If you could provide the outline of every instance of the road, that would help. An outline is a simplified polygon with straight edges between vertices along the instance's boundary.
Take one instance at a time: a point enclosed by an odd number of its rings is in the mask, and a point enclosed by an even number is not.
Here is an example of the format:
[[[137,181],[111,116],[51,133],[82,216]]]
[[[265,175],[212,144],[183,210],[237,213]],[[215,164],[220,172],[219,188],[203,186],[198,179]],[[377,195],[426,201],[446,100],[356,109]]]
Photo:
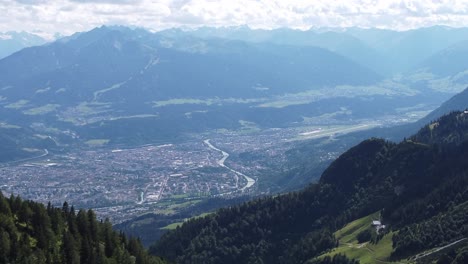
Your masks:
[[[204,143],[210,148],[217,151],[222,153],[223,157],[221,159],[217,161],[218,165],[225,168],[238,175],[243,177],[247,180],[247,184],[243,187],[238,190],[243,191],[251,187],[255,184],[256,181],[252,178],[244,174],[229,167],[225,165],[225,162],[229,156],[229,153],[226,152],[217,148],[210,143],[210,139],[206,139],[208,140],[204,140]]]
[[[419,254],[409,259],[413,261],[430,255],[438,252],[442,250],[452,246],[467,239],[468,238],[464,238],[459,240],[458,240],[447,245],[436,249],[430,250],[428,253],[427,251],[423,253]]]

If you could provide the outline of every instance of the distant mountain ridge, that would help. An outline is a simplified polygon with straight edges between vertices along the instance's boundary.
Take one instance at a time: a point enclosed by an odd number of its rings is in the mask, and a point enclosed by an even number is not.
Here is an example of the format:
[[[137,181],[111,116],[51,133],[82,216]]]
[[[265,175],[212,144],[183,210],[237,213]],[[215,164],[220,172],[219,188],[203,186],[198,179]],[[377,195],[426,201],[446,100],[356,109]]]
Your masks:
[[[390,72],[384,69],[390,63],[385,53],[404,45],[409,51],[416,49],[409,36],[421,34],[427,37],[432,32],[446,36],[452,34],[452,30],[432,28],[400,33],[391,31],[367,30],[324,31],[310,30],[305,32],[287,29],[269,31],[244,28],[230,29],[203,28],[195,31],[169,30],[153,33],[140,29],[102,26],[87,32],[78,33],[41,46],[26,48],[0,60],[0,112],[4,123],[30,130],[44,138],[52,136],[59,144],[76,140],[105,139],[112,144],[163,142],[180,139],[191,133],[197,133],[211,129],[238,129],[240,120],[246,120],[260,127],[282,127],[304,121],[309,117],[335,113],[346,109],[347,115],[339,115],[340,121],[375,117],[381,115],[395,114],[397,110],[412,107],[422,101],[421,105],[437,102],[441,92],[445,97],[458,87],[444,92],[443,88],[451,87],[445,78],[435,81],[425,75],[407,83],[385,78]],[[447,41],[458,41],[459,37],[450,40],[439,40],[433,48],[421,50],[422,57],[442,49]],[[375,43],[377,37],[382,35],[395,40],[390,43]],[[67,135],[56,131],[70,131]],[[397,36],[406,36],[400,42]]]
[[[468,50],[467,46],[468,44],[468,40],[465,40],[452,45],[436,53],[425,60],[419,66],[426,71],[434,74],[440,76],[448,76],[460,74],[463,74],[462,78],[466,81],[466,72],[468,69],[468,65],[467,61],[468,57]]]
[[[147,32],[103,27],[41,47],[32,48],[0,61],[0,70],[7,74],[0,79],[0,85],[14,87],[4,93],[7,98],[20,98],[9,92],[25,94],[25,89],[32,89],[27,83],[34,82],[36,87],[48,87],[56,91],[62,88],[66,89],[61,95],[70,98],[71,94],[77,94],[79,88],[80,100],[92,100],[94,92],[119,84],[119,95],[111,101],[140,94],[146,99],[160,100],[173,97],[208,96],[247,96],[290,92],[295,90],[285,90],[288,83],[288,89],[303,90],[319,85],[354,84],[369,84],[378,80],[378,76],[371,71],[355,64],[345,58],[319,48],[301,48],[281,46],[275,47],[269,45],[269,51],[265,52],[265,47],[257,47],[234,41],[220,41],[206,42],[194,40],[190,43],[172,44],[174,48],[165,48],[164,43],[177,40],[162,39],[157,35]],[[257,84],[269,88],[264,92],[254,89]],[[139,93],[127,91],[128,95],[120,94],[128,89],[140,89]],[[187,82],[176,77],[175,74],[186,76]],[[216,52],[221,44],[223,52]],[[200,45],[200,48],[190,46],[191,44]],[[58,79],[58,74],[67,77]],[[35,90],[29,90],[29,94],[34,94]],[[13,72],[21,67],[21,72]],[[89,89],[87,96],[84,89]],[[310,77],[306,77],[305,70]]]
[[[272,30],[253,29],[245,27],[225,27],[218,28],[204,27],[193,30],[170,29],[155,33],[170,39],[164,45],[173,45],[172,41],[178,38],[190,36],[200,39],[225,39],[245,41],[251,43],[271,43],[280,45],[311,46],[323,48],[344,56],[383,75],[390,76],[396,73],[403,73],[423,67],[431,61],[429,58],[443,54],[454,47],[463,47],[467,40],[468,29],[436,26],[399,32],[390,30],[353,28],[321,28],[304,31],[284,28]],[[34,46],[44,44],[45,40],[35,35],[28,33],[7,32],[0,34],[0,56],[3,44],[3,50],[10,50],[9,46],[15,46],[15,52],[25,47]],[[110,26],[106,28],[123,32],[137,31],[141,34],[145,35],[145,29],[131,29],[120,26]],[[445,68],[457,69],[459,63],[453,63],[445,67],[433,68],[436,74],[442,73],[449,74]],[[85,32],[61,39],[67,41],[85,34]],[[7,51],[8,55],[14,52]]]
[[[397,73],[404,73],[419,68],[421,63],[430,57],[454,45],[465,42],[468,38],[468,28],[454,28],[442,26],[434,26],[432,27],[422,28],[399,32],[395,31],[378,29],[363,29],[351,28],[343,31],[359,39],[368,45],[391,59],[392,63],[397,67],[392,70]]]
[[[353,36],[346,34],[331,31],[323,32],[317,32],[313,30],[304,31],[288,29],[264,30],[256,29],[256,30],[245,27],[223,28],[208,28],[204,27],[194,31],[183,32],[179,30],[170,30],[159,32],[163,35],[171,35],[192,34],[197,37],[208,39],[213,38],[223,38],[246,41],[254,43],[272,43],[280,45],[307,46],[311,46],[323,48],[344,56],[348,57],[364,66],[375,70],[380,73],[386,72],[386,69],[382,69],[382,61],[386,59],[380,53]]]
[[[88,32],[78,33],[41,46],[26,48],[0,61],[0,105],[4,121],[22,127],[28,127],[35,123],[41,126],[57,128],[52,131],[71,131],[78,134],[83,138],[110,138],[112,142],[147,142],[152,139],[164,141],[169,138],[177,138],[184,134],[211,129],[237,127],[245,115],[253,116],[264,110],[255,111],[251,106],[257,106],[266,100],[272,100],[276,97],[342,85],[370,85],[381,80],[381,76],[343,56],[321,48],[266,44],[255,44],[226,39],[206,40],[188,35],[173,37],[138,29],[102,26]],[[233,107],[242,108],[233,114],[227,113],[224,109]],[[141,125],[145,122],[145,130]]]
[[[203,38],[223,38],[234,39],[258,43],[271,43],[306,46],[315,46],[324,48],[345,56],[386,76],[390,76],[397,73],[405,73],[419,68],[422,63],[432,56],[454,45],[460,45],[467,40],[468,28],[454,28],[439,26],[433,27],[423,28],[405,31],[398,31],[377,29],[347,28],[321,28],[304,31],[282,28],[284,29],[269,30],[251,29],[246,27],[210,28],[202,28],[192,31],[183,32],[183,34],[191,33],[195,36]],[[183,31],[169,30],[161,34],[181,34]]]
[[[0,59],[8,56],[24,48],[28,47],[41,45],[46,43],[48,41],[43,38],[37,35],[25,32],[16,32],[12,31],[10,32],[0,32]]]

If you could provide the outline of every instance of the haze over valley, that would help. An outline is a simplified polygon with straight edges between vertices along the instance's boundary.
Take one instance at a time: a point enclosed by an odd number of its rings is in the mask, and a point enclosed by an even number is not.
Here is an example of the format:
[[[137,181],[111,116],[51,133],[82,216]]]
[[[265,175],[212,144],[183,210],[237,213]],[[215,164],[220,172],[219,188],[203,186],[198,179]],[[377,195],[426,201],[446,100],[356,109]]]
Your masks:
[[[64,199],[79,206],[96,208],[103,216],[120,221],[149,212],[170,212],[171,206],[159,206],[158,201],[179,196],[177,204],[188,206],[202,199],[223,195],[257,195],[298,188],[312,178],[291,183],[270,175],[276,170],[272,165],[285,163],[287,152],[302,141],[313,139],[323,144],[315,151],[319,161],[313,177],[318,178],[321,169],[344,151],[344,147],[328,147],[330,141],[342,140],[334,136],[361,130],[416,121],[458,90],[451,83],[449,92],[434,85],[440,77],[426,77],[415,80],[384,76],[373,71],[370,65],[356,63],[343,51],[336,53],[308,42],[280,43],[277,39],[299,38],[332,43],[336,37],[354,44],[358,40],[349,33],[282,30],[258,32],[247,28],[203,29],[188,32],[168,30],[153,34],[145,30],[120,27],[100,27],[89,32],[79,33],[42,46],[27,48],[0,61],[1,77],[2,131],[21,131],[26,139],[15,143],[17,155],[5,155],[3,159],[8,162],[2,170],[5,192],[20,194],[24,197],[45,202],[52,201],[59,205]],[[226,163],[259,182],[244,190],[245,178],[215,163],[219,156],[202,143],[206,138],[233,156]],[[436,32],[450,33],[452,29],[432,28]],[[249,33],[253,36],[264,36],[263,40],[248,39]],[[452,76],[444,77],[445,82],[452,82]],[[245,155],[259,159],[241,159]],[[5,150],[14,151],[7,144]],[[370,49],[368,57],[375,52]]]
[[[468,94],[468,27],[456,26],[450,20],[419,24],[413,15],[409,29],[398,23],[376,27],[372,25],[387,21],[382,4],[375,5],[373,20],[350,18],[349,26],[340,19],[355,12],[342,13],[332,2],[327,9],[334,22],[305,27],[307,13],[297,6],[276,14],[269,27],[238,23],[209,23],[211,17],[184,23],[184,12],[194,12],[196,5],[190,1],[169,4],[170,12],[158,21],[160,27],[148,26],[143,18],[132,24],[123,18],[136,17],[131,2],[112,3],[91,1],[72,5],[85,13],[94,12],[90,7],[101,7],[108,11],[120,4],[123,17],[114,18],[103,25],[90,18],[87,25],[70,24],[69,28],[41,20],[36,29],[26,32],[14,18],[11,29],[0,33],[0,213],[13,224],[0,224],[0,240],[29,241],[37,263],[53,258],[38,250],[61,251],[62,259],[91,259],[85,248],[109,259],[126,259],[123,263],[207,263],[359,263],[429,261],[446,255],[454,264],[464,256],[468,235],[446,223],[466,224],[466,165],[462,165],[466,153]],[[52,221],[60,241],[68,241],[71,233],[75,242],[51,242],[48,247],[35,230],[43,227],[30,219],[45,212]],[[29,4],[37,18],[43,16],[42,3],[7,1],[9,15]],[[75,209],[83,216],[89,208],[87,224],[77,224],[82,236],[73,230]],[[88,237],[96,219],[102,219],[98,237]],[[69,10],[60,3],[45,3],[49,10]],[[80,257],[65,252],[65,245],[75,244],[74,249]],[[24,206],[16,196],[39,203]],[[449,231],[445,237],[432,227],[437,225]],[[59,212],[68,221],[65,227],[57,222]],[[238,7],[237,20],[244,21],[243,7]],[[122,234],[111,235],[110,221]],[[432,241],[424,236],[425,228],[431,229]],[[11,253],[0,261],[20,258]],[[148,247],[150,253],[161,258],[151,258],[141,245]],[[151,5],[145,0],[134,4],[140,7]],[[186,7],[176,13],[174,5]],[[442,11],[432,4],[434,14]],[[139,238],[127,241],[126,235]],[[35,208],[30,215],[27,206]]]
[[[15,154],[2,156],[6,164],[2,167],[3,191],[43,202],[52,201],[57,205],[66,200],[78,206],[95,208],[100,215],[120,222],[145,213],[172,213],[208,198],[267,194],[299,188],[319,177],[322,170],[349,146],[366,136],[345,137],[348,133],[374,128],[398,125],[418,120],[466,85],[462,60],[458,69],[441,73],[434,58],[447,50],[454,55],[463,41],[463,29],[436,27],[403,32],[371,29],[349,29],[344,31],[252,30],[246,27],[190,30],[165,30],[154,34],[142,29],[104,26],[39,46],[24,49],[0,61],[2,131],[23,134],[24,140],[12,142],[4,135],[4,149]],[[317,146],[312,154],[316,159],[311,166],[312,175],[305,176],[287,167],[288,155],[305,141]],[[430,49],[420,50],[414,37],[426,33],[455,36],[456,40],[447,41],[443,37]],[[207,139],[230,156],[225,161],[229,168],[216,163],[223,155],[203,142]],[[399,40],[398,44],[375,44],[382,33]],[[404,63],[407,54],[395,55],[396,50],[411,49],[417,58]],[[247,189],[247,181],[243,173],[252,179]]]

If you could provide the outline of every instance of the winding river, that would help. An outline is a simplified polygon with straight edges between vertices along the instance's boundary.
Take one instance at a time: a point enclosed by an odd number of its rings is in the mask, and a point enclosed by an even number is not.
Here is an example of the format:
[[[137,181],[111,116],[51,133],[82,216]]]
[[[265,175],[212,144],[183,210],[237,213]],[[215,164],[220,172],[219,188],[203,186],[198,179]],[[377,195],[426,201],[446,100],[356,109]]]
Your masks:
[[[238,190],[243,191],[248,188],[252,187],[255,183],[256,181],[252,178],[244,174],[229,167],[225,165],[225,162],[229,156],[229,153],[226,152],[217,148],[210,143],[210,139],[206,139],[208,140],[204,140],[204,143],[210,148],[217,151],[221,152],[223,156],[220,160],[217,161],[218,165],[225,168],[238,175],[243,177],[247,180],[247,184],[243,187]]]

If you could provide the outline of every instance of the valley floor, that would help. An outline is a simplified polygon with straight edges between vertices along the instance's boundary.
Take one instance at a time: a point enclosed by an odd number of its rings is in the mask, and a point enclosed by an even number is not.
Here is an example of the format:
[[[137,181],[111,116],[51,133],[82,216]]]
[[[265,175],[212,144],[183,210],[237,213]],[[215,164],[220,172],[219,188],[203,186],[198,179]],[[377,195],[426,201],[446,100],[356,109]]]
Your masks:
[[[317,125],[307,123],[287,128],[261,129],[249,126],[237,131],[221,130],[199,135],[193,135],[191,140],[172,144],[154,145],[146,145],[135,147],[107,147],[107,139],[95,139],[87,142],[88,147],[70,151],[64,154],[46,153],[33,159],[3,164],[0,168],[0,178],[3,184],[0,188],[5,194],[18,194],[27,199],[31,199],[60,206],[63,201],[67,201],[79,208],[94,208],[101,218],[109,217],[114,223],[119,223],[149,212],[164,214],[172,214],[209,198],[218,197],[228,198],[243,195],[270,194],[270,176],[274,167],[287,162],[287,152],[306,140],[314,140],[325,143],[335,141],[345,134],[397,122],[405,122],[393,116],[375,120],[365,120],[348,123]],[[336,158],[345,148],[331,150],[323,149],[317,152],[317,159],[319,163],[327,164]]]

